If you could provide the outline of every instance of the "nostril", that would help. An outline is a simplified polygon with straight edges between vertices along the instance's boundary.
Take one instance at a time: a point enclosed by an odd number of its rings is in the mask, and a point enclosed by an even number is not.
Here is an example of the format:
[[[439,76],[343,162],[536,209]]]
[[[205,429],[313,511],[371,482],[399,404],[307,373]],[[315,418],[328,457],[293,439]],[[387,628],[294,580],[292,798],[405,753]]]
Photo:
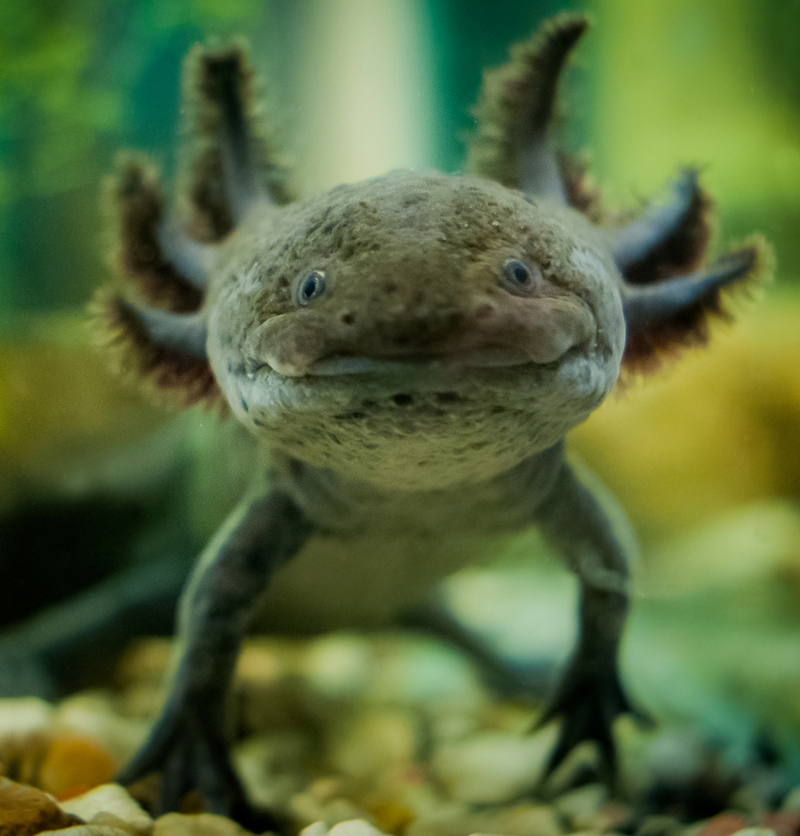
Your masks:
[[[479,305],[473,312],[474,321],[486,321],[493,318],[496,313],[496,308],[494,304],[486,302]]]
[[[341,317],[341,322],[344,324],[349,326],[354,324],[355,320],[355,315],[351,312],[344,312]]]

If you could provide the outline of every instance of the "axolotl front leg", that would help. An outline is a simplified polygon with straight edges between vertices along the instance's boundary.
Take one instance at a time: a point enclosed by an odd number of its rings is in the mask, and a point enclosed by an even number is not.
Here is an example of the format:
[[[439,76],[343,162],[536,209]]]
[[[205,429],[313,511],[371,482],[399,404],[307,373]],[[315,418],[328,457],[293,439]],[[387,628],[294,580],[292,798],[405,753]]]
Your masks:
[[[599,501],[577,477],[569,465],[564,462],[549,496],[536,512],[536,522],[546,538],[560,553],[568,568],[577,575],[580,586],[580,618],[578,638],[574,652],[557,688],[539,721],[539,727],[560,715],[561,719],[560,736],[547,765],[546,774],[550,774],[581,741],[595,741],[598,747],[601,777],[612,785],[616,774],[616,760],[612,728],[615,718],[629,712],[641,721],[649,722],[651,718],[632,706],[621,685],[618,669],[618,651],[628,609],[629,585],[626,549],[611,520]]]
[[[286,493],[274,490],[249,495],[233,512],[206,549],[188,583],[179,611],[180,660],[175,671],[168,700],[146,744],[116,779],[127,785],[153,772],[162,772],[161,810],[179,810],[181,798],[192,789],[201,792],[208,811],[230,816],[240,821],[253,820],[242,786],[230,762],[225,717],[228,692],[241,643],[257,604],[274,572],[297,553],[312,531],[312,526]]]
[[[439,598],[425,606],[403,613],[402,625],[434,635],[463,651],[475,664],[493,690],[535,703],[546,702],[536,729],[558,718],[561,722],[559,738],[544,768],[543,779],[547,779],[575,747],[586,740],[597,745],[599,777],[612,789],[616,781],[616,752],[612,730],[616,717],[628,713],[640,722],[651,723],[652,718],[632,704],[621,685],[618,667],[618,655],[629,603],[628,549],[623,512],[607,494],[601,502],[564,459],[564,444],[559,444],[534,458],[539,466],[527,491],[513,490],[515,497],[523,493],[535,510],[528,516],[578,579],[580,587],[579,631],[576,646],[557,686],[549,696],[545,693],[553,671],[550,663],[542,661],[522,669],[505,661],[468,627],[457,621]]]

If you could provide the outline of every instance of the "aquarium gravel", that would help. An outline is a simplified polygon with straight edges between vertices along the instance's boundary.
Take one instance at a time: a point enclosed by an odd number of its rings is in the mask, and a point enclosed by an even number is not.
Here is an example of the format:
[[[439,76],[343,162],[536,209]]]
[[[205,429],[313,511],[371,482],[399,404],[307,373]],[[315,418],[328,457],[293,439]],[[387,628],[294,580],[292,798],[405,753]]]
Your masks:
[[[795,836],[800,830],[800,786],[775,800],[776,777],[767,762],[736,769],[694,731],[665,723],[648,733],[622,723],[620,741],[623,772],[616,796],[594,779],[591,747],[576,750],[549,781],[539,783],[555,729],[532,730],[537,706],[494,697],[464,658],[432,639],[403,634],[370,637],[341,633],[314,640],[251,639],[239,663],[234,694],[235,762],[255,807],[269,807],[279,815],[284,832],[309,836],[471,836],[565,836],[572,833],[617,833],[644,836],[725,836],[747,830],[749,836]],[[147,778],[126,790],[112,782],[113,769],[122,765],[144,738],[151,717],[162,698],[161,682],[173,649],[167,640],[144,640],[132,648],[118,668],[118,689],[80,693],[54,706],[33,698],[0,702],[0,833],[4,836],[26,836],[69,829],[70,836],[233,836],[250,832],[228,819],[203,812],[200,796],[186,797],[183,812],[154,816],[158,777]]]

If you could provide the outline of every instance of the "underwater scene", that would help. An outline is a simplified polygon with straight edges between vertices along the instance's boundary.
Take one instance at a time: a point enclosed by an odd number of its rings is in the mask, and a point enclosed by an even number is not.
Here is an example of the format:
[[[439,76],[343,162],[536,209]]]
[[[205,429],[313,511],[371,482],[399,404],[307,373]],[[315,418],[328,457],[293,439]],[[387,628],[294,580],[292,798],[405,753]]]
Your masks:
[[[9,0],[0,14],[0,836],[238,836],[267,833],[319,836],[566,836],[573,833],[639,836],[800,836],[800,1],[784,0]]]

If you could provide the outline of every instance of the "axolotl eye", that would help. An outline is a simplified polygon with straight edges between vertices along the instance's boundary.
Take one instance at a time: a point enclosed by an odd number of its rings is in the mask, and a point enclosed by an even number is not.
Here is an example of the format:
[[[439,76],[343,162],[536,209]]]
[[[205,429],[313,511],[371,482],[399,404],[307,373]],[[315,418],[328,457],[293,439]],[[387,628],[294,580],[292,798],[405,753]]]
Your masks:
[[[323,294],[326,287],[325,272],[316,270],[302,276],[299,282],[297,293],[297,297],[299,304],[306,305]]]
[[[510,292],[519,295],[527,295],[536,288],[542,278],[541,273],[536,267],[531,267],[521,261],[514,259],[509,259],[504,262],[501,285]]]

